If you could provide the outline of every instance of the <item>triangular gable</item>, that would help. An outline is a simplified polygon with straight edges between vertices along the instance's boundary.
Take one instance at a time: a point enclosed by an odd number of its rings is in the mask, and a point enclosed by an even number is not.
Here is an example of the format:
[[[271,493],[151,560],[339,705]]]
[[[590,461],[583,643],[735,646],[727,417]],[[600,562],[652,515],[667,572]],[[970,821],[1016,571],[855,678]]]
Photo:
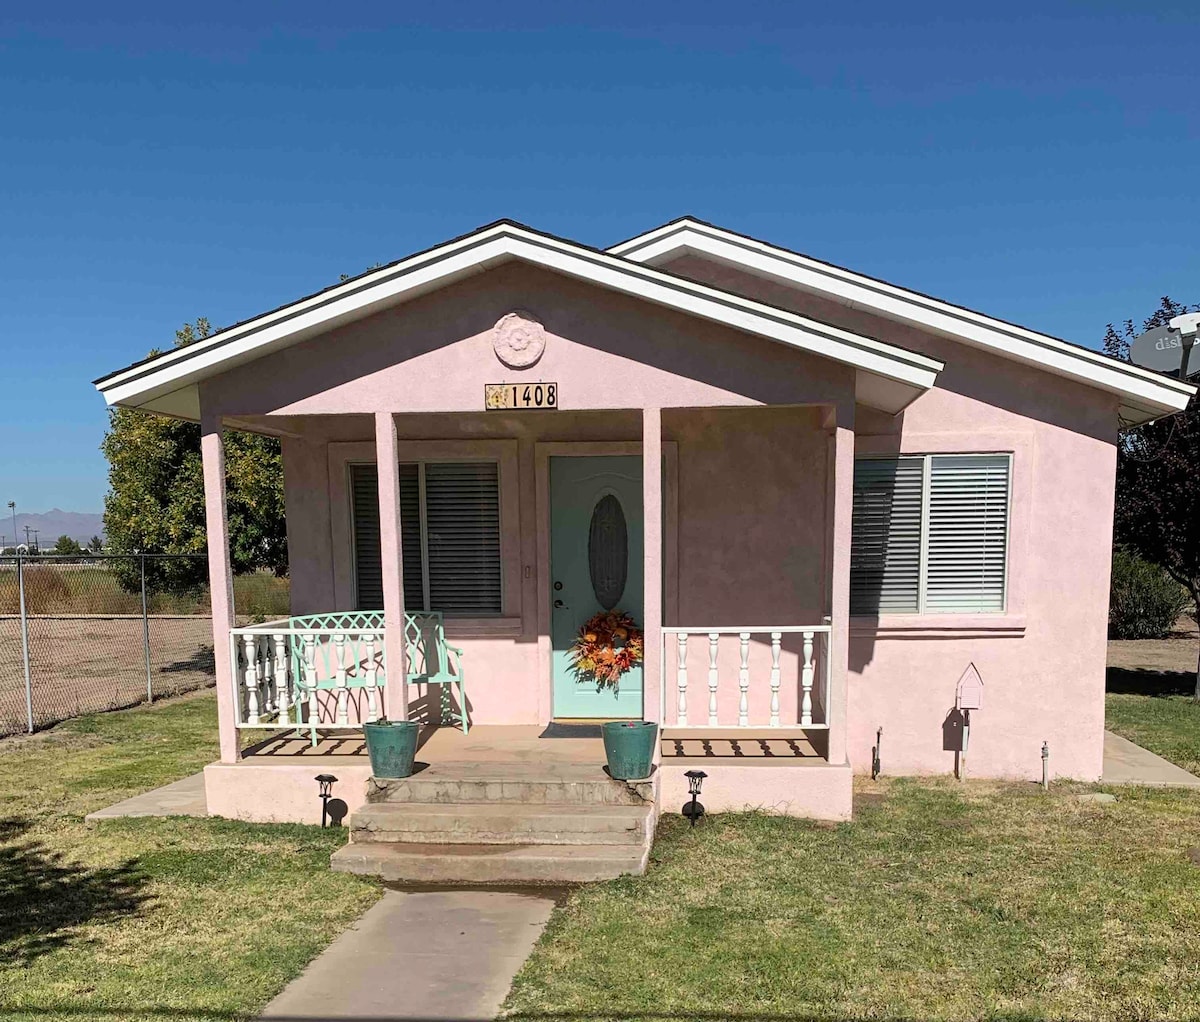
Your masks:
[[[129,366],[95,382],[109,405],[133,406],[194,419],[200,414],[196,388],[200,381],[346,323],[352,322],[511,260],[518,260],[781,343],[855,368],[859,401],[889,412],[899,411],[933,384],[943,364],[935,359],[617,256],[541,233],[511,221],[502,221],[229,328],[193,344]]]
[[[1120,414],[1125,420],[1137,423],[1182,410],[1197,388],[1054,337],[1040,333],[712,225],[691,217],[683,217],[611,247],[608,252],[645,265],[662,265],[683,254],[693,254],[910,325],[1118,395],[1121,399]]]

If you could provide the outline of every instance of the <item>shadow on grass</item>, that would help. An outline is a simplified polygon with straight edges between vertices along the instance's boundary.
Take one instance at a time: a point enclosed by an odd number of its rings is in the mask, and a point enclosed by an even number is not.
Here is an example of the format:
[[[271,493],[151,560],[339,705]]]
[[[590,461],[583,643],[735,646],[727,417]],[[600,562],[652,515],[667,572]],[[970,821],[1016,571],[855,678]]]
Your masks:
[[[0,944],[9,960],[27,965],[41,955],[68,945],[79,936],[80,926],[113,921],[140,910],[149,898],[143,892],[145,880],[133,860],[111,867],[89,868],[67,861],[35,840],[22,840],[31,822],[20,818],[0,819],[0,840],[8,842],[0,847]]]
[[[1152,696],[1190,695],[1194,692],[1196,684],[1196,674],[1192,672],[1162,671],[1108,667],[1106,674],[1106,692],[1113,693]]]

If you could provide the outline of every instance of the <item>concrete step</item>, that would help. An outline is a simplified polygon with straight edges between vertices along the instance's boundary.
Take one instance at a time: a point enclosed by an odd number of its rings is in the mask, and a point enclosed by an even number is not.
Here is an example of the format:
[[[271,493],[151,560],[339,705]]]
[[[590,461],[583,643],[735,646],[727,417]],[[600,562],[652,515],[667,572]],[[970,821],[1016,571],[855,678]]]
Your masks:
[[[381,877],[385,881],[439,884],[560,884],[598,881],[644,872],[648,853],[644,847],[625,845],[576,845],[426,844],[369,842],[348,844],[334,853],[330,865],[336,871]]]
[[[431,803],[435,804],[496,803],[528,805],[613,805],[640,806],[654,804],[654,783],[650,780],[625,782],[609,779],[600,766],[588,764],[501,763],[445,761],[431,765],[410,777],[402,779],[373,778],[368,782],[367,803]]]
[[[388,802],[364,805],[351,816],[350,840],[355,843],[395,842],[437,844],[641,845],[653,829],[653,806],[597,805],[525,805],[501,803],[460,804]]]

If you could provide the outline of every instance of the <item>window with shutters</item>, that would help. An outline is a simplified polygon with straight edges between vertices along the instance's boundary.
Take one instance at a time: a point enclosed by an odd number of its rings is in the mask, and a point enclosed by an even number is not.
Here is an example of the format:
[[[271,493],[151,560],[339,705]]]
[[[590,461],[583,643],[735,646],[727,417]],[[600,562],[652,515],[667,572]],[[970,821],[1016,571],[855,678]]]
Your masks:
[[[499,471],[497,462],[464,462],[408,462],[400,465],[400,488],[403,579],[406,609],[434,610],[450,617],[499,615],[502,610],[502,569],[500,519]],[[351,464],[351,484],[357,609],[382,608],[382,587],[377,468],[372,464]]]
[[[1006,604],[1011,458],[1009,454],[949,454],[860,459],[855,462],[851,559],[851,614],[858,616],[928,613],[1003,613]]]

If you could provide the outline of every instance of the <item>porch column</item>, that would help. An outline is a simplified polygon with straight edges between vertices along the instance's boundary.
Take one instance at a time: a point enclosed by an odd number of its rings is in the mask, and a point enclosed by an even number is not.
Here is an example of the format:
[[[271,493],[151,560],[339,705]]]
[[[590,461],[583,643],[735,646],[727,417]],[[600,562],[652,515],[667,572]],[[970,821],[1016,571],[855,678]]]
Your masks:
[[[226,501],[226,479],[223,428],[219,418],[202,413],[201,434],[202,469],[205,499],[206,527],[217,696],[220,762],[235,763],[240,759],[240,748],[236,724],[235,693],[237,682],[231,657],[230,629],[234,626],[234,605]]]
[[[854,431],[840,424],[834,428],[829,447],[832,466],[832,534],[830,563],[830,612],[832,629],[830,647],[830,676],[828,716],[828,761],[836,765],[847,761],[847,736],[848,662],[850,607],[850,563],[854,460]]]
[[[389,412],[375,412],[375,431],[379,505],[380,538],[382,562],[381,568],[385,626],[384,649],[386,667],[385,696],[385,713],[390,720],[408,720],[408,700],[403,581],[398,443],[394,416]]]
[[[662,723],[661,687],[661,661],[662,653],[661,630],[663,623],[663,527],[661,408],[644,408],[642,434],[644,541],[643,621],[644,643],[643,683],[644,687],[644,719]]]

